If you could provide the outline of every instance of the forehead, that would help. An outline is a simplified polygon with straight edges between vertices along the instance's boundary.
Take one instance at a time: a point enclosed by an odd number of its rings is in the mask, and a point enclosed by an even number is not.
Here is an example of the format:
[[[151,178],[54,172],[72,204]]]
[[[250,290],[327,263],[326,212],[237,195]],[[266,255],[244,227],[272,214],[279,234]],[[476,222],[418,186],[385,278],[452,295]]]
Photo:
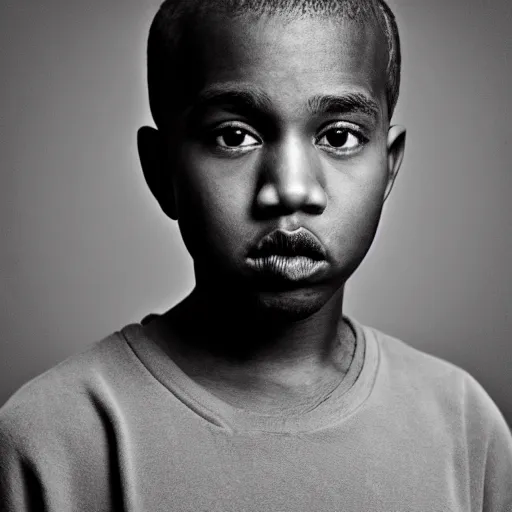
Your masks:
[[[386,69],[388,56],[385,36],[375,23],[363,23],[352,21],[331,20],[321,17],[309,17],[290,19],[280,15],[266,16],[246,15],[234,18],[219,14],[214,14],[197,21],[193,31],[189,32],[185,49],[190,68],[193,68],[193,83],[187,83],[188,94],[194,95],[205,89],[226,83],[242,85],[264,91],[277,107],[300,108],[311,96],[326,95],[342,95],[348,93],[361,93],[373,99],[385,108]]]

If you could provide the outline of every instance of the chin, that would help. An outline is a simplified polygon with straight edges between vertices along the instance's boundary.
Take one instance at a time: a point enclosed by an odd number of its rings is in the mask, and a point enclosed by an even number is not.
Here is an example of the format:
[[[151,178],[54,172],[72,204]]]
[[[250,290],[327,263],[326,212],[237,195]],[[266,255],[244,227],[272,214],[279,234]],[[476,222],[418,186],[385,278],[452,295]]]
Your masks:
[[[259,310],[274,321],[297,321],[305,319],[318,312],[328,302],[328,297],[324,297],[323,294],[309,290],[291,290],[284,292],[258,292],[256,299],[256,305]]]

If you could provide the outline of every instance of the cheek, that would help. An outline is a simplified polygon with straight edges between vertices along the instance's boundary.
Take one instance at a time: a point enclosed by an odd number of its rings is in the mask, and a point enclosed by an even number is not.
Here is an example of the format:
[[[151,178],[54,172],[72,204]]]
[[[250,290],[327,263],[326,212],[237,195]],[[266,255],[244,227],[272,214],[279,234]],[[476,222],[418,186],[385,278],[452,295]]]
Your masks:
[[[372,154],[337,173],[333,174],[329,182],[331,196],[329,217],[336,220],[331,221],[333,242],[332,246],[338,250],[338,257],[345,257],[350,254],[356,257],[364,256],[368,250],[374,237],[380,219],[387,180],[387,162],[385,152],[379,151]]]
[[[240,247],[245,241],[244,233],[247,229],[248,204],[250,204],[250,192],[247,180],[237,179],[237,175],[232,170],[221,166],[220,162],[194,157],[183,159],[176,184],[176,191],[178,218],[180,229],[185,243],[195,260],[207,253],[211,257],[213,253],[226,258],[233,253],[233,247]]]

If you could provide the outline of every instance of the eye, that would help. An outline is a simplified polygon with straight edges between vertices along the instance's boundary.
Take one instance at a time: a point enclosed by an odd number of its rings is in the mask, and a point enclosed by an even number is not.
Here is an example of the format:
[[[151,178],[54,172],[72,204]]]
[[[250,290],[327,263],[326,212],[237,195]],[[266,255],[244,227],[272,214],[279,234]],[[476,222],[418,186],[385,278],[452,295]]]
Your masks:
[[[317,144],[332,152],[339,153],[349,153],[359,150],[368,140],[355,130],[344,127],[335,127],[323,132],[323,134],[317,140]]]
[[[261,141],[244,129],[236,126],[227,126],[216,131],[215,140],[216,145],[221,148],[237,150],[238,149],[248,149],[260,145]]]

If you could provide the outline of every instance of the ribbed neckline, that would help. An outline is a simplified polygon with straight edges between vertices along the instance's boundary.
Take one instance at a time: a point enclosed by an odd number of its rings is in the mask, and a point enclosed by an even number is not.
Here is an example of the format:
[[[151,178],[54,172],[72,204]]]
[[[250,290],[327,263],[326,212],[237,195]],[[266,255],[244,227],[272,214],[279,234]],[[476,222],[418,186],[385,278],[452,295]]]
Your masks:
[[[150,339],[141,323],[129,324],[120,331],[135,354],[150,373],[176,397],[203,418],[219,427],[232,431],[255,432],[294,433],[320,430],[340,423],[356,410],[368,397],[372,390],[378,368],[379,356],[378,344],[373,330],[360,324],[352,319],[344,317],[354,331],[356,338],[356,346],[352,363],[345,377],[329,397],[311,411],[302,414],[286,415],[272,415],[262,414],[234,407],[209,392],[194,381],[176,365],[162,346],[162,340]],[[153,322],[160,322],[160,316],[156,316]]]

